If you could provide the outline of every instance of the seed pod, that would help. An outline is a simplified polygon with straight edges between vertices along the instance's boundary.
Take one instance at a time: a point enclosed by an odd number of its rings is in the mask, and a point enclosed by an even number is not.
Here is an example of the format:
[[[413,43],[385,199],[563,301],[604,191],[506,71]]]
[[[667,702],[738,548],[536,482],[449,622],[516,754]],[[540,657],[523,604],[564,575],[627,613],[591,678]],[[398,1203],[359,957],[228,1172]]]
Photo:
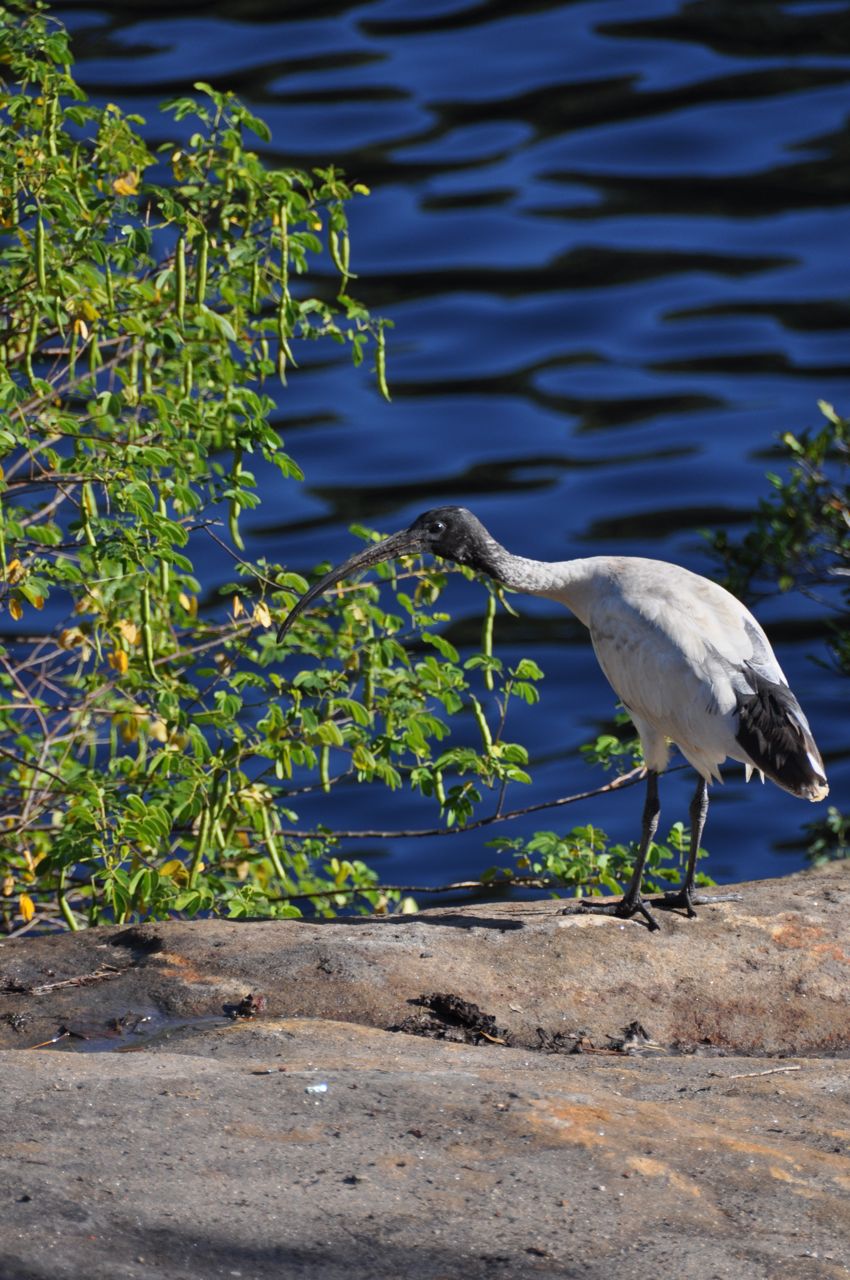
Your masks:
[[[385,333],[383,325],[378,328],[376,340],[376,372],[379,389],[382,395],[387,402],[391,401],[386,375],[386,356]]]
[[[19,176],[16,166],[11,169],[10,210],[10,225],[13,229],[18,227],[20,220],[19,197]]]
[[[478,699],[472,696],[471,700],[472,704],[473,713],[481,735],[483,745],[486,753],[489,754],[492,749],[493,744],[491,732],[482,707]]]
[[[25,364],[27,375],[32,383],[35,376],[32,362],[32,358],[35,351],[38,339],[38,330],[39,314],[38,309],[34,307],[31,314],[29,327],[25,345],[24,354]]]
[[[487,606],[482,631],[482,651],[486,657],[493,658],[493,641],[494,623],[496,611],[496,600],[494,595],[488,593]],[[493,691],[494,683],[492,670],[488,666],[484,673],[485,686],[489,691]]]
[[[186,293],[186,273],[185,236],[181,233],[178,237],[175,254],[175,301],[177,319],[182,328],[184,320]]]
[[[233,544],[240,550],[244,550],[244,542],[241,536],[238,523],[242,508],[237,498],[230,498],[228,521],[229,532]],[[237,489],[239,477],[241,473],[242,447],[237,445],[234,449],[233,460],[230,478],[231,486]]]
[[[96,500],[93,485],[87,481],[82,485],[80,506],[81,522],[84,536],[88,545],[93,548],[97,546],[97,541],[91,523],[92,517],[96,517],[98,513]]]
[[[208,240],[205,230],[201,236],[198,248],[197,260],[196,300],[199,306],[204,303],[205,299],[207,283],[208,251]]]
[[[263,804],[261,808],[261,819],[264,838],[271,862],[278,877],[282,880],[286,881],[286,872],[281,859],[276,838],[272,829],[271,818],[268,805]]]
[[[58,153],[56,138],[57,118],[58,101],[56,96],[51,96],[46,102],[44,108],[44,129],[48,155],[55,158]]]
[[[130,358],[127,385],[135,392],[138,387],[139,361],[139,347],[134,345],[130,353]]]
[[[166,559],[160,558],[158,563],[160,583],[160,588],[164,597],[167,597],[170,587],[170,564]],[[168,517],[167,502],[165,496],[160,492],[158,503],[158,513],[164,518]]]
[[[39,214],[35,226],[35,244],[36,278],[39,289],[47,290],[47,282],[45,258],[45,238],[43,220]]]
[[[288,206],[283,202],[279,207],[279,222],[281,245],[280,279],[282,292],[284,296],[288,293]]]
[[[329,233],[329,247],[332,259],[341,276],[340,292],[344,291],[349,278],[350,244],[347,228],[341,235],[332,227]]]
[[[202,868],[204,857],[209,839],[210,831],[213,818],[213,803],[211,799],[202,809],[195,850],[192,859],[189,870],[189,886],[194,887],[198,875]]]
[[[150,586],[146,579],[143,585],[141,594],[142,642],[143,656],[146,670],[153,681],[159,683],[159,675],[156,669],[151,616]]]

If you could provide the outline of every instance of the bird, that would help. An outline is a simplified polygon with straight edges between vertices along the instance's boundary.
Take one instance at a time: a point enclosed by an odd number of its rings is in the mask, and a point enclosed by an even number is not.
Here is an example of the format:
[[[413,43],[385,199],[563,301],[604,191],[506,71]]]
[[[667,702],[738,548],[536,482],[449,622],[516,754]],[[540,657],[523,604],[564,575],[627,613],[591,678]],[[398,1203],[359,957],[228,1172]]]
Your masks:
[[[708,811],[708,786],[721,779],[720,766],[727,758],[743,764],[747,781],[756,773],[793,795],[814,802],[824,800],[829,790],[824,764],[805,715],[789,686],[762,626],[740,600],[716,582],[669,561],[622,555],[602,555],[549,562],[513,554],[500,544],[473,513],[461,506],[442,506],[424,512],[407,528],[363,548],[318,580],[298,599],[277,631],[280,643],[297,616],[335,583],[380,563],[407,555],[427,553],[485,574],[506,589],[551,599],[566,607],[588,630],[598,664],[637,729],[645,763],[646,791],[634,871],[619,901],[584,901],[580,908],[626,919],[640,915],[651,931],[659,926],[641,894],[644,868],[660,817],[658,779],[669,763],[671,744],[676,746],[698,776],[690,808],[690,839],[687,866],[679,889],[666,893],[663,904],[695,917],[695,867]]]

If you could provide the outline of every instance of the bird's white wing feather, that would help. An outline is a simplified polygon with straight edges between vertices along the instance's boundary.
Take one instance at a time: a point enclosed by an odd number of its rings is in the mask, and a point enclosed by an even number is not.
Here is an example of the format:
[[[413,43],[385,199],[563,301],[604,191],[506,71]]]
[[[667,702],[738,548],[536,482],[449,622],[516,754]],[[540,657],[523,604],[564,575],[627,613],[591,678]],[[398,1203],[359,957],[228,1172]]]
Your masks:
[[[718,585],[680,567],[648,560],[626,558],[613,562],[611,573],[595,592],[588,618],[592,641],[603,672],[636,721],[650,766],[663,768],[666,761],[666,738],[675,742],[693,765],[706,777],[717,776],[717,766],[728,755],[736,755],[735,712],[738,694],[745,688],[744,664],[748,662],[773,682],[787,683],[763,631],[744,605]]]

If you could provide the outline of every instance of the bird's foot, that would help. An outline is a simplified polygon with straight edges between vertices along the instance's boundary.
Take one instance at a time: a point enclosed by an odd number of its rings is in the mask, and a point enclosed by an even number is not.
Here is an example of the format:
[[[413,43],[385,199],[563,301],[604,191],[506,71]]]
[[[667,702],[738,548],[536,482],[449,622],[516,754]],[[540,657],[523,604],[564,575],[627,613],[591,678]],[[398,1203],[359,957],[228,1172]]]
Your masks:
[[[660,905],[666,909],[685,909],[688,918],[696,918],[694,907],[698,905],[707,905],[720,902],[742,900],[742,895],[738,893],[707,894],[697,893],[683,885],[680,889],[665,892]]]
[[[575,906],[568,907],[563,910],[562,914],[600,914],[628,920],[635,915],[642,915],[650,931],[657,931],[660,927],[641,896],[637,895],[633,898],[627,896],[613,902],[580,900]]]
[[[683,908],[689,918],[696,918],[694,903],[695,899],[692,891],[685,886],[677,890],[665,892],[660,905],[667,909]]]

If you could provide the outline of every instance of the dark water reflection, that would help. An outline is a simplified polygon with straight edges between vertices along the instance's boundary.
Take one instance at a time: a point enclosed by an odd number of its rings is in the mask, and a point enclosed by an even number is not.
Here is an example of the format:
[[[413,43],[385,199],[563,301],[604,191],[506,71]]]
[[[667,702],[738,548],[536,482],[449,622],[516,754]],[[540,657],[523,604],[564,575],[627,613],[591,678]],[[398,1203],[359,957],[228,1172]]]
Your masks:
[[[98,99],[117,99],[153,118],[155,103],[203,78],[241,92],[273,126],[273,159],[305,166],[335,161],[374,190],[352,213],[360,296],[397,322],[390,355],[392,407],[343,362],[311,359],[280,400],[280,427],[309,480],[282,493],[279,523],[255,524],[253,546],[300,569],[348,553],[352,519],[394,529],[436,501],[468,503],[506,544],[543,559],[613,551],[660,556],[712,571],[700,529],[741,526],[761,494],[777,434],[818,422],[817,397],[848,409],[847,205],[850,200],[850,4],[643,0],[523,5],[445,0],[385,0],[365,5],[234,3],[56,5],[76,34],[80,79]],[[576,747],[608,721],[613,703],[578,625],[549,603],[529,600],[520,619],[499,623],[509,654],[532,653],[548,672],[543,703],[516,714],[514,729],[535,750],[535,785],[516,804],[585,788],[591,780]],[[801,864],[800,852],[781,850],[815,812],[774,790],[748,789],[731,770],[707,830],[717,878],[779,873]],[[825,654],[816,605],[787,597],[759,607],[828,754],[836,802],[846,801],[848,771],[842,685],[809,658]],[[384,858],[386,874],[436,881],[480,870],[492,857],[473,834],[456,841],[395,842],[356,852]],[[330,805],[302,805],[301,819],[345,826],[414,827],[429,821],[408,798],[353,788]],[[621,839],[634,834],[640,798],[633,792],[553,819],[596,822]],[[458,584],[454,637],[473,641],[481,601],[474,588]],[[665,818],[685,817],[687,781],[678,773],[664,785]]]

